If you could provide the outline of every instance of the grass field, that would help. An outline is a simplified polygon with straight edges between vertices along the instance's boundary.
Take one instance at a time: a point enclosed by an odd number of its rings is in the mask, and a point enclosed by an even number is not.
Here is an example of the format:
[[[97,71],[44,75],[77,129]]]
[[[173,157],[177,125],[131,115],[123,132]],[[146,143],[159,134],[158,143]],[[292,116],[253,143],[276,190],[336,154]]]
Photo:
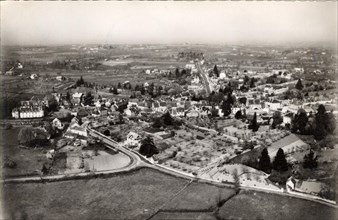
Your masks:
[[[158,172],[151,169],[145,168],[133,172],[112,177],[83,180],[75,180],[47,183],[39,183],[5,184],[3,193],[6,213],[4,217],[9,218],[20,219],[23,215],[27,219],[141,219],[147,219],[152,216],[152,219],[216,219],[214,214],[219,199],[229,200],[220,208],[218,215],[219,219],[329,219],[334,219],[335,209],[308,201],[271,194],[247,192],[243,192],[229,199],[233,194],[233,190],[200,183],[193,183],[184,189],[188,181]]]
[[[152,220],[165,220],[163,219],[172,220],[217,220],[217,218],[215,217],[213,212],[160,212],[150,219]]]
[[[37,170],[40,171],[44,163],[47,162],[47,159],[44,151],[47,149],[40,149],[42,148],[32,149],[20,148],[18,143],[17,136],[20,130],[19,126],[8,130],[1,129],[0,132],[1,133],[0,138],[0,142],[2,159],[7,156],[17,164],[17,167],[13,169],[7,168],[3,168],[3,175],[8,176],[19,175],[30,174]]]
[[[4,197],[6,214],[5,217],[26,215],[28,219],[122,219],[144,219],[150,216],[153,212],[186,184],[186,180],[176,178],[151,170],[143,169],[133,173],[109,178],[106,179],[102,178],[86,180],[66,181],[62,182],[26,184],[8,184],[4,186]]]
[[[328,207],[324,205],[300,199],[259,192],[241,192],[240,194],[234,197],[229,201],[223,205],[219,211],[219,216],[223,219],[236,219],[249,220],[262,219],[287,220],[292,219],[296,220],[301,219],[312,220],[323,220],[336,219],[336,209]]]
[[[187,187],[183,192],[164,207],[163,209],[168,210],[212,210],[217,207],[217,204],[222,200],[226,200],[235,194],[235,190],[228,188],[221,188],[214,186],[206,184],[198,183],[193,183]]]

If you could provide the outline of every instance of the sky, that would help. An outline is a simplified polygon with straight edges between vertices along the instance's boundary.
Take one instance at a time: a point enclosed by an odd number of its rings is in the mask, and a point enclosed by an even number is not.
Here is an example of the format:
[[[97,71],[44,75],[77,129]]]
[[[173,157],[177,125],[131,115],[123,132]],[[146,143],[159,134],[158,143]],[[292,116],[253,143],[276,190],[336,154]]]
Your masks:
[[[312,42],[320,42],[335,43],[337,39],[337,2],[272,2],[268,1],[262,2],[258,1],[246,2],[212,2],[208,1],[200,2],[156,2],[152,1],[148,2],[120,1],[113,2],[103,1],[96,2],[76,1],[48,1],[26,2],[1,2],[1,45],[38,45],[61,44],[149,44],[205,43],[214,44],[241,43],[280,44]]]

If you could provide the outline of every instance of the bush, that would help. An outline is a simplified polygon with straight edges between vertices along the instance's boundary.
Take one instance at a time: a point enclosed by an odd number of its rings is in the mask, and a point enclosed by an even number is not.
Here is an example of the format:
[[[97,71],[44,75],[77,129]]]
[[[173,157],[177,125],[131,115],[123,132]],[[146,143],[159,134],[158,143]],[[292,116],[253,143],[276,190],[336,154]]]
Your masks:
[[[4,168],[9,168],[13,169],[17,167],[17,166],[16,162],[8,158],[6,158],[3,165]]]

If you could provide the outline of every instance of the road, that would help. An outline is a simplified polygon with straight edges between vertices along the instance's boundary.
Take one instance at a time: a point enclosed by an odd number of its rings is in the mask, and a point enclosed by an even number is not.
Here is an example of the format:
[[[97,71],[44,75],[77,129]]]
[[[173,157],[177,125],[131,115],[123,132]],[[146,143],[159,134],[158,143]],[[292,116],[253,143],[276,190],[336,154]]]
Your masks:
[[[208,97],[211,93],[211,90],[210,85],[208,79],[206,75],[208,73],[204,72],[204,70],[202,68],[199,60],[195,60],[195,64],[197,68],[199,74],[201,75],[203,83],[206,89],[207,95]]]

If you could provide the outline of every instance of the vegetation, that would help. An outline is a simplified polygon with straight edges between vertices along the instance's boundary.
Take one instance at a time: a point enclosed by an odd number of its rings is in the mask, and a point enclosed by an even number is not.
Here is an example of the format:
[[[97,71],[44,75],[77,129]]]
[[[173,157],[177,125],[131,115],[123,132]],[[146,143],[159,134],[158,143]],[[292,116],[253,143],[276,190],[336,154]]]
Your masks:
[[[259,127],[258,123],[257,122],[257,117],[256,112],[255,112],[252,120],[249,126],[248,125],[249,129],[250,129],[254,132],[258,131]]]
[[[22,127],[18,135],[18,139],[19,143],[28,146],[33,147],[38,146],[42,146],[47,144],[48,143],[49,135],[46,131],[40,128],[26,127]]]
[[[272,127],[273,129],[277,127],[275,126],[277,126],[283,123],[283,119],[282,115],[280,111],[275,111],[273,115],[273,120]]]
[[[259,169],[267,173],[271,173],[272,165],[271,166],[270,156],[269,156],[267,148],[264,148],[261,153],[261,158],[260,156],[258,167],[259,165]]]
[[[303,85],[301,79],[298,79],[298,80],[295,86],[297,88],[295,89],[301,90],[305,87]]]
[[[304,168],[308,168],[313,169],[317,167],[318,166],[318,162],[317,161],[318,157],[314,155],[314,151],[312,150],[310,150],[310,152],[304,156],[303,165]]]
[[[157,148],[154,143],[153,139],[149,136],[146,137],[146,138],[141,141],[141,144],[139,152],[141,154],[144,156],[148,157],[148,158],[153,156],[154,154],[158,154],[159,152]]]
[[[288,166],[283,149],[282,148],[278,148],[280,149],[278,150],[275,158],[273,162],[273,169],[280,172],[286,171],[288,170]]]

